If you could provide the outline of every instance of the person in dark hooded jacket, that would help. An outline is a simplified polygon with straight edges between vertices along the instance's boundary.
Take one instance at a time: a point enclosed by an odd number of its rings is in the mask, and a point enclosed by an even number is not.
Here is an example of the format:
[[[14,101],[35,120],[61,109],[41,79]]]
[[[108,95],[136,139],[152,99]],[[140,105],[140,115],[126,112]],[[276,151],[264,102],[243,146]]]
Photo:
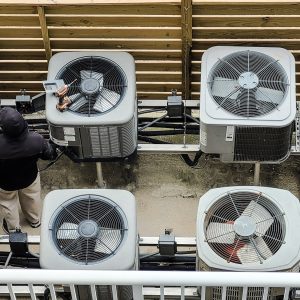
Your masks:
[[[2,130],[0,134],[0,216],[3,220],[3,229],[5,232],[12,231],[20,227],[19,220],[18,204],[20,201],[21,209],[32,228],[36,228],[40,226],[40,190],[41,192],[40,179],[37,164],[39,158],[46,160],[56,158],[56,150],[38,133],[29,131],[27,123],[19,112],[12,108],[8,107],[0,110],[0,126]]]

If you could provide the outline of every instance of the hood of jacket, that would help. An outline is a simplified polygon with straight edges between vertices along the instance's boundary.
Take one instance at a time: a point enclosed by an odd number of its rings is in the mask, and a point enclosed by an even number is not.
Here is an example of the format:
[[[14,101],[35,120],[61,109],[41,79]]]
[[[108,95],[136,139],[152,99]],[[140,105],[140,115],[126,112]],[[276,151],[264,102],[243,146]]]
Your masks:
[[[0,110],[0,125],[2,129],[3,134],[10,137],[17,137],[21,135],[28,127],[27,123],[19,112],[13,108],[9,107],[6,107]]]

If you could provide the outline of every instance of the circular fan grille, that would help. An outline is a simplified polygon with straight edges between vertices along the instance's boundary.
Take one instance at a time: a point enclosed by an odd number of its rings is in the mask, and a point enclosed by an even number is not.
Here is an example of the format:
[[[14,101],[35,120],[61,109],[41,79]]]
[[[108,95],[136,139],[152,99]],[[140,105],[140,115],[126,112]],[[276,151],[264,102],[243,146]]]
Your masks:
[[[262,53],[248,50],[249,51],[242,51],[231,54],[219,60],[209,73],[208,80],[208,86],[211,95],[218,105],[217,109],[222,108],[235,115],[246,117],[254,117],[264,115],[278,108],[280,104],[284,101],[289,85],[287,76],[285,71],[278,61]]]
[[[69,111],[86,116],[90,116],[107,112],[114,108],[122,99],[126,91],[127,85],[126,75],[119,65],[112,61],[103,57],[91,56],[87,57],[83,57],[73,60],[62,68],[57,75],[55,79],[63,79],[66,84],[70,84],[67,95],[72,103],[69,107]],[[75,79],[76,81],[72,84],[71,84]]]
[[[284,242],[285,234],[285,226],[284,213],[269,199],[260,193],[250,192],[233,192],[225,195],[220,198],[211,206],[206,214],[204,224],[205,238],[212,250],[229,263],[241,264],[258,263],[262,263],[276,253]]]
[[[50,229],[54,243],[61,254],[79,263],[89,264],[101,261],[115,254],[124,239],[127,228],[127,224],[125,216],[122,210],[112,202],[109,199],[95,195],[83,195],[71,199],[61,206],[58,211],[54,216]]]

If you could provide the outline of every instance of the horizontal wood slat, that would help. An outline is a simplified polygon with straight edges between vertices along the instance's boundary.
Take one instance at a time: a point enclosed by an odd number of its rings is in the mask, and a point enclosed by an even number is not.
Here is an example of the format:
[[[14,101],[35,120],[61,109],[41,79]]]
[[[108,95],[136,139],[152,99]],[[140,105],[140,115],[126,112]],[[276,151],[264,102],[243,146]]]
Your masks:
[[[166,39],[170,38],[175,39],[181,39],[181,29],[178,27],[168,27],[164,28],[160,27],[123,27],[49,27],[49,36],[57,38],[120,38],[155,38]],[[1,33],[1,27],[0,29],[0,35]]]
[[[206,16],[194,15],[193,18],[193,26],[196,27],[258,27],[295,27],[300,25],[300,15],[295,15],[260,15],[236,15],[238,16],[230,15],[204,15]]]
[[[159,26],[161,27],[180,26],[180,18],[177,16],[167,16],[163,15],[159,16],[139,15],[130,15],[132,16],[124,15],[80,15],[76,16],[70,15],[46,15],[47,21],[48,26],[110,26],[121,27],[125,26],[130,27],[134,27],[143,25],[143,27],[148,27]]]
[[[140,15],[180,15],[180,5],[172,5],[166,4],[160,3],[162,4],[156,4],[134,5],[118,5],[114,4],[97,6],[98,5],[84,6],[84,13],[91,15],[96,14],[100,14],[105,15],[103,14],[112,15],[110,14],[125,15],[131,14]],[[46,13],[49,14],[65,15],[70,14],[77,14],[79,15],[83,13],[82,6],[69,5],[67,6],[58,6],[60,7],[54,6],[46,7]]]
[[[274,1],[258,1],[250,1],[249,0],[247,4],[243,4],[242,1],[236,1],[236,3],[225,3],[226,1],[219,1],[218,5],[207,1],[197,1],[193,0],[193,14],[196,15],[202,14],[203,15],[241,15],[257,15],[261,14],[270,15],[282,15],[280,14],[289,15],[295,15],[300,9],[300,2],[297,1],[293,3],[289,3],[281,0],[276,2]]]
[[[180,49],[181,43],[179,39],[171,39],[167,40],[161,39],[99,39],[67,39],[49,38],[53,49],[57,48],[72,49],[76,48],[79,49],[93,48],[96,49],[120,49],[118,50],[125,49]],[[36,44],[32,42],[32,46]],[[28,40],[28,46],[30,43]]]
[[[211,38],[212,36],[216,39],[222,39],[226,38],[231,39],[245,39],[243,38],[252,39],[265,39],[263,38],[272,39],[286,39],[287,37],[290,39],[300,39],[300,27],[288,28],[269,28],[271,27],[266,28],[258,27],[260,28],[252,27],[195,27],[193,31],[194,35],[193,34],[194,38],[207,39]]]
[[[21,15],[23,14],[15,15],[0,14],[0,26],[20,26],[18,27],[27,26],[40,26],[38,16],[37,14],[27,14]]]

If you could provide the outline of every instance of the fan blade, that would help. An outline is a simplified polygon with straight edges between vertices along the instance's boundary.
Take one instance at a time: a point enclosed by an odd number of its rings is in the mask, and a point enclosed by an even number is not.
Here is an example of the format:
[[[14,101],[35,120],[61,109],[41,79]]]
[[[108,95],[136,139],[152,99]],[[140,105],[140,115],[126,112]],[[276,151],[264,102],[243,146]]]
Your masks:
[[[100,81],[100,84],[103,85],[103,75],[104,74],[93,71],[87,70],[81,70],[80,73],[81,80],[83,81],[84,79],[93,78],[98,79],[96,80]]]
[[[69,106],[69,109],[73,110],[71,111],[76,111],[78,110],[87,103],[88,103],[88,99],[87,101],[86,97],[82,96],[77,99],[75,99],[73,103]]]
[[[208,226],[206,230],[206,238],[208,242],[213,243],[233,244],[235,239],[235,234],[233,226],[233,224],[227,223],[223,223],[211,222]]]
[[[268,102],[272,103],[276,105],[276,104],[278,105],[281,101],[284,96],[284,93],[281,91],[273,89],[271,89],[263,87],[259,87],[256,92],[255,95],[256,100],[259,101]]]
[[[219,77],[215,77],[213,81],[211,91],[212,89],[212,94],[213,96],[225,98],[236,89],[239,85],[237,80]],[[234,100],[238,97],[239,93],[237,92],[228,97],[228,99],[230,99]]]
[[[79,93],[75,93],[77,94],[73,94],[67,97],[69,97],[69,98],[72,102],[76,102],[81,96],[81,94]]]
[[[121,230],[111,230],[108,229],[104,230],[100,230],[100,232],[96,241],[96,244],[94,250],[95,252],[99,252],[107,254],[111,254],[111,252],[116,250],[122,239],[122,235]]]
[[[78,228],[78,224],[65,222],[60,227],[57,232],[57,239],[70,239],[74,240],[78,238],[80,236],[77,230]]]
[[[256,224],[256,235],[264,235],[274,221],[274,220],[271,214],[263,206],[259,204],[255,201],[251,201],[242,214],[244,216],[251,216],[255,222]]]
[[[113,91],[103,87],[99,95],[98,96],[96,101],[93,107],[93,109],[97,111],[102,112],[106,111],[110,109],[118,102],[120,98],[120,94],[117,93]]]
[[[254,259],[256,260],[258,254],[257,253],[253,245],[250,242],[236,252],[239,259],[242,264],[250,263],[254,261]],[[262,237],[258,237],[254,239],[254,242],[257,248],[259,253],[262,255],[260,259],[264,260],[272,256],[273,254],[265,242]]]

